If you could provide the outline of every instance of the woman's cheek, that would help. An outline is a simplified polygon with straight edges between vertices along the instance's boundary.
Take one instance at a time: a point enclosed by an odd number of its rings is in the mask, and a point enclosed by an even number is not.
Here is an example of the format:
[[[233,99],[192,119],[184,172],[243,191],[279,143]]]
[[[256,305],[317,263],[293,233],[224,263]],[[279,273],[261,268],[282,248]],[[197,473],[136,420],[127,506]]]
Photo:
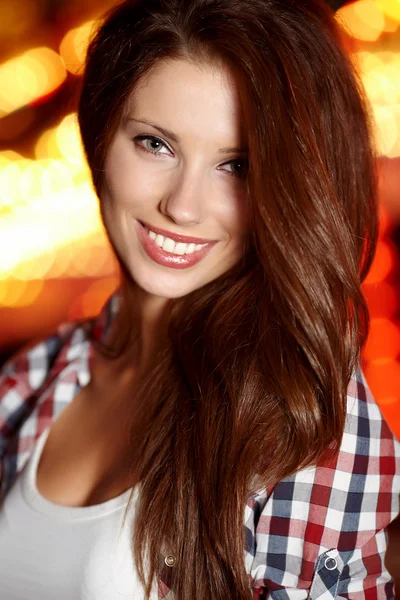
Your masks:
[[[218,215],[218,219],[221,224],[224,224],[224,228],[231,233],[231,236],[240,237],[247,234],[250,226],[250,216],[249,203],[247,197],[247,193],[243,190],[235,188],[232,188],[222,198],[219,206]]]

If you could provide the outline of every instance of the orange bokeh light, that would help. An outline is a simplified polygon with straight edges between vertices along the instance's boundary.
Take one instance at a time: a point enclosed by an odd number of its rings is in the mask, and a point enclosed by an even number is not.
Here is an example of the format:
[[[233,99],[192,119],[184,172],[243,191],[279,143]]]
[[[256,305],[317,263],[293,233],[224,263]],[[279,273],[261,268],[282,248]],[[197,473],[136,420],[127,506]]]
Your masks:
[[[395,263],[395,253],[392,245],[387,242],[382,240],[378,242],[376,254],[370,271],[365,281],[365,284],[372,284],[381,282],[386,278],[392,269]]]
[[[387,358],[374,360],[368,363],[364,367],[364,373],[372,392],[378,403],[390,427],[395,435],[400,439],[399,399],[400,397],[400,364],[396,359]]]
[[[365,285],[363,287],[363,293],[367,302],[371,317],[374,318],[384,317],[388,318],[392,317],[398,311],[399,303],[398,292],[394,287],[386,282],[381,282],[377,284]]]
[[[384,238],[388,232],[391,223],[390,220],[387,208],[381,203],[380,202],[379,209],[379,235],[380,239]]]
[[[113,276],[94,281],[86,291],[81,295],[77,297],[70,307],[68,313],[68,320],[75,320],[85,318],[90,318],[98,314],[109,296],[116,290],[120,282],[120,278],[119,273],[115,273]]]
[[[400,327],[392,321],[386,318],[371,318],[370,331],[367,343],[364,349],[364,357],[366,361],[372,361],[383,358],[397,358],[400,353]]]
[[[366,363],[364,370],[367,379],[373,393],[377,398],[394,397],[400,398],[400,363],[393,358],[380,358]]]

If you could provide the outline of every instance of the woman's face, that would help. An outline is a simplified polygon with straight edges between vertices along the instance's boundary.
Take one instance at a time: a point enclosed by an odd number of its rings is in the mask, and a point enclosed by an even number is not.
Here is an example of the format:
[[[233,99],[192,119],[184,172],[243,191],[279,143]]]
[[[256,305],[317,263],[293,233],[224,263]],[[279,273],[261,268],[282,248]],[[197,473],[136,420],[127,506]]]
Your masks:
[[[247,158],[238,93],[232,77],[222,66],[199,65],[183,60],[161,61],[142,81],[132,96],[127,115],[122,121],[110,146],[105,163],[105,184],[101,194],[102,212],[105,226],[117,252],[135,282],[147,293],[165,298],[181,297],[217,278],[236,264],[243,254],[248,233],[248,203],[245,190]]]

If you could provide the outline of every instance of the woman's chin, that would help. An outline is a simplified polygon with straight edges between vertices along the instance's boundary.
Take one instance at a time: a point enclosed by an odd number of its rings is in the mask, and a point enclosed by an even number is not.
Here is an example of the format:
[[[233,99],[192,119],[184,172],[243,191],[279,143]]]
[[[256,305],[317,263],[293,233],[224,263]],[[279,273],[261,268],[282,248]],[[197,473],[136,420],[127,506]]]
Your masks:
[[[182,283],[174,281],[174,277],[162,276],[154,274],[154,277],[143,277],[131,271],[131,277],[132,279],[140,290],[147,295],[167,299],[176,299],[181,298],[205,285],[200,283],[197,285],[183,285]]]

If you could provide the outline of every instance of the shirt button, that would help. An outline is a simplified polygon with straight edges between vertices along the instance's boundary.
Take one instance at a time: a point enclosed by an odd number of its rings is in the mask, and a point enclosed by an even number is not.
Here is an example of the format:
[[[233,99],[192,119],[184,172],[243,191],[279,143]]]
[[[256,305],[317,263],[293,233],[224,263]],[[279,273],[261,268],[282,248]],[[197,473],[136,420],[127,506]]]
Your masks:
[[[337,563],[336,559],[332,558],[333,557],[328,557],[325,561],[325,566],[329,571],[333,570],[337,568]]]
[[[173,555],[167,555],[164,560],[166,566],[171,567],[175,566],[176,562],[176,557]]]

